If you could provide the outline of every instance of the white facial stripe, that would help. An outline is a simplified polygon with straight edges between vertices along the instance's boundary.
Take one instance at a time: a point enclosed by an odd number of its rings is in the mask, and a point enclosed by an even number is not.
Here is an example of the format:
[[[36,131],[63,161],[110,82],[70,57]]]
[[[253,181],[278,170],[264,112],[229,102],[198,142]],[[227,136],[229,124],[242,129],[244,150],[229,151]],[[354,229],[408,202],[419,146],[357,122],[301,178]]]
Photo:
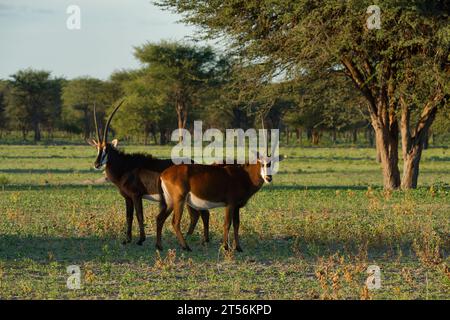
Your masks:
[[[268,163],[266,161],[262,161],[261,166],[261,176],[264,181],[264,182],[269,183],[268,178],[267,180],[268,172]]]
[[[261,176],[263,179],[265,183],[270,183],[269,178],[269,162],[263,160],[261,163]]]
[[[107,157],[106,148],[103,148],[102,153],[100,164],[103,165],[105,165],[107,161]]]

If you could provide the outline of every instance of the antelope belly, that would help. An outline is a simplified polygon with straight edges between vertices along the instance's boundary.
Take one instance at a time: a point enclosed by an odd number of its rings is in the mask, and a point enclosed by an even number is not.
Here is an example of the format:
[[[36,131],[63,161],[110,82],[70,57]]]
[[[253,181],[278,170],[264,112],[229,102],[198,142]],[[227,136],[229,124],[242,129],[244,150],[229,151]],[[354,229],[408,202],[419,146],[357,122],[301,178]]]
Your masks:
[[[168,207],[172,207],[172,201],[170,195],[164,182],[163,180],[161,183],[161,186],[163,190],[163,195],[166,203]]]
[[[195,209],[199,210],[203,210],[216,208],[225,206],[225,203],[219,202],[214,202],[202,199],[196,196],[192,193],[188,193],[187,201],[188,205]]]
[[[159,194],[153,194],[149,195],[144,195],[143,198],[147,200],[158,202],[160,201],[160,197]]]

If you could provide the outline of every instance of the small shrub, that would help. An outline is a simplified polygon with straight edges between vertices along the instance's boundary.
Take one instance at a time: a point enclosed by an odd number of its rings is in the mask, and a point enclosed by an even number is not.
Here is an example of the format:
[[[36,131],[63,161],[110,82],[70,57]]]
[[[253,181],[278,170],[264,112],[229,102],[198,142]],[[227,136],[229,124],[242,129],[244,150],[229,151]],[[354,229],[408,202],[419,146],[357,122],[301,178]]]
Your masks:
[[[0,175],[0,186],[4,186],[9,184],[11,183],[10,179],[6,176],[2,175]]]

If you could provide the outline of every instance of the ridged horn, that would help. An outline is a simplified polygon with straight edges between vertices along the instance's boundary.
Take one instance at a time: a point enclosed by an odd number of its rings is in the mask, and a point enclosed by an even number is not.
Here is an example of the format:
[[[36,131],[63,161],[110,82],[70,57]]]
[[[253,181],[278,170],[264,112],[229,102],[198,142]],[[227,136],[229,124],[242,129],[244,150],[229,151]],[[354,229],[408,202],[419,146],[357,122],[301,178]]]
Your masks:
[[[266,155],[264,156],[269,157],[270,157],[269,152],[268,139],[267,132],[265,130],[264,122],[264,118],[262,114],[261,117],[261,121],[264,137],[265,141],[264,141],[266,145]]]
[[[125,100],[122,100],[115,108],[111,114],[110,115],[105,126],[104,133],[103,141],[101,141],[105,143],[107,142],[107,138],[110,124],[112,119],[114,115]]]
[[[95,129],[96,131],[98,144],[99,143],[103,142],[100,139],[101,136],[99,126],[98,128],[98,123],[96,111],[96,103],[94,103],[94,109],[93,107],[94,116]]]

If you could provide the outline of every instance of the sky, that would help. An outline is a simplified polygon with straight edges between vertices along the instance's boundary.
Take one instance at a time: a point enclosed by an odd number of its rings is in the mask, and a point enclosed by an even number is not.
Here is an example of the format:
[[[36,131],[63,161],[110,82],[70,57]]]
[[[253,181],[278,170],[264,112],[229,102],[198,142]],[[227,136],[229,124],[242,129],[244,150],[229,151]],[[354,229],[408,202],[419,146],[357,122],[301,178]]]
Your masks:
[[[114,70],[137,68],[140,63],[133,57],[133,47],[141,45],[148,41],[155,42],[165,39],[170,40],[184,40],[195,34],[195,28],[176,22],[182,17],[162,10],[153,5],[150,0],[0,0],[0,79],[5,79],[19,70],[27,68],[50,70],[53,76],[60,76],[70,79],[81,76],[91,76],[106,80]],[[69,5],[77,5],[80,9],[80,30],[68,30],[67,21],[71,15],[66,12]]]

